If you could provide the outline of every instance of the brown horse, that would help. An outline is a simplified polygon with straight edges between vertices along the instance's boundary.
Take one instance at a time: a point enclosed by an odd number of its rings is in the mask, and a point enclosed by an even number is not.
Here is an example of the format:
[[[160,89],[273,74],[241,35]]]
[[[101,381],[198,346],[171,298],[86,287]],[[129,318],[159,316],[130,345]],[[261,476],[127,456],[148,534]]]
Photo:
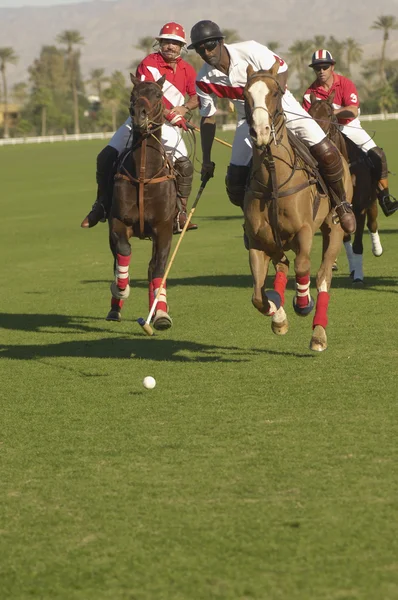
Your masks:
[[[163,115],[162,88],[165,77],[160,78],[157,82],[141,81],[131,75],[133,86],[130,101],[130,113],[132,120],[132,144],[120,157],[114,182],[112,205],[109,221],[109,233],[110,245],[114,258],[114,267],[115,279],[111,286],[112,297],[110,311],[106,319],[120,321],[123,302],[130,295],[129,268],[131,256],[131,246],[129,241],[131,237],[148,238],[152,239],[152,256],[148,266],[149,305],[150,309],[159,289],[165,270],[170,251],[173,234],[173,222],[177,205],[177,193],[174,170],[161,142],[161,129],[164,119]],[[171,327],[172,321],[168,313],[165,284],[157,301],[153,322],[154,328],[160,330]]]
[[[244,91],[246,114],[253,146],[253,160],[250,178],[244,204],[245,230],[249,240],[249,260],[254,282],[253,304],[263,314],[272,317],[272,331],[280,335],[287,333],[288,327],[287,317],[283,306],[289,263],[285,253],[291,249],[295,254],[294,266],[296,283],[296,294],[293,301],[295,312],[301,316],[309,315],[315,304],[310,293],[310,254],[315,233],[320,228],[323,239],[322,261],[316,277],[317,297],[310,349],[321,352],[327,348],[326,325],[333,263],[341,247],[344,233],[334,216],[328,196],[319,192],[310,171],[298,157],[289,140],[282,107],[283,91],[276,77],[279,65],[277,61],[270,70],[254,71],[250,65],[247,69],[248,80]],[[266,290],[265,286],[270,260],[276,271],[272,290]],[[348,167],[345,163],[345,177],[347,200],[351,201],[352,189]]]
[[[349,164],[353,183],[353,211],[356,218],[357,226],[352,246],[350,234],[344,236],[344,245],[349,265],[349,271],[355,285],[363,285],[363,236],[365,225],[365,219],[372,241],[372,253],[378,258],[383,252],[378,231],[377,178],[373,176],[371,167],[365,153],[339,130],[337,119],[334,114],[333,101],[335,94],[334,90],[326,100],[318,100],[313,92],[310,97],[311,105],[309,113],[319,124],[328,136],[336,145]]]

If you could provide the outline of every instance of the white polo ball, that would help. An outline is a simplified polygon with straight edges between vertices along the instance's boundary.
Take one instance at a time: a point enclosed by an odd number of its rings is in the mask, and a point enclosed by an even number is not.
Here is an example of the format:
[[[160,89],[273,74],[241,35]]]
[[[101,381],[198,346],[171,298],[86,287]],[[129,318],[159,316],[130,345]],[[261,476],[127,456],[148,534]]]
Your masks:
[[[146,389],[153,389],[156,385],[156,381],[154,377],[150,376],[146,376],[143,381],[143,384]]]

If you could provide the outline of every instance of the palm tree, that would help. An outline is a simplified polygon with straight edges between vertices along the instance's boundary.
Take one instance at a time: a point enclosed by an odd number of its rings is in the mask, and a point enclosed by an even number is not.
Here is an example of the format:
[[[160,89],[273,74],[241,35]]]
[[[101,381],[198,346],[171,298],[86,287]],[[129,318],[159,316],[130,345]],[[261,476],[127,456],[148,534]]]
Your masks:
[[[105,76],[105,69],[101,68],[97,68],[90,71],[90,78],[86,81],[94,87],[100,102],[102,97],[102,88],[103,84],[108,82],[109,78]]]
[[[298,76],[300,88],[302,92],[306,89],[309,77],[308,62],[311,51],[313,48],[313,40],[297,40],[288,48],[289,58],[289,67],[296,71]]]
[[[363,52],[362,48],[357,41],[350,37],[345,40],[345,50],[346,66],[348,74],[350,74],[350,70],[351,64],[360,62]]]
[[[398,29],[398,22],[395,16],[391,15],[382,15],[378,17],[378,19],[371,24],[371,29],[381,30],[383,33],[382,49],[381,50],[380,67],[379,72],[381,81],[386,81],[385,64],[385,60],[386,46],[389,36],[390,30],[394,30]]]
[[[235,29],[224,29],[222,32],[224,36],[225,40],[224,39],[225,43],[230,44],[235,43],[241,41],[241,39],[238,33]]]
[[[280,43],[277,41],[269,41],[266,45],[269,49],[272,52],[276,52],[280,47]]]
[[[84,44],[84,39],[77,30],[66,30],[57,36],[57,42],[66,46],[66,55],[72,93],[74,112],[74,134],[80,134],[79,117],[78,90],[78,66],[79,52],[75,51],[74,46]]]
[[[316,50],[325,48],[326,42],[326,36],[324,35],[317,35],[313,38],[315,49]]]
[[[146,36],[139,39],[137,44],[132,47],[139,50],[144,53],[145,56],[152,53],[157,43],[152,36]],[[129,66],[129,69],[135,70],[140,63],[142,59],[138,59],[133,61]]]
[[[4,102],[4,138],[8,138],[9,136],[8,108],[8,96],[7,85],[6,68],[7,64],[16,64],[19,58],[15,53],[12,47],[2,47],[0,50],[0,69],[2,81]]]
[[[116,70],[111,75],[109,79],[110,86],[103,92],[104,105],[109,108],[111,112],[112,130],[116,132],[117,126],[117,115],[118,111],[121,106],[126,94],[125,78],[122,72]]]

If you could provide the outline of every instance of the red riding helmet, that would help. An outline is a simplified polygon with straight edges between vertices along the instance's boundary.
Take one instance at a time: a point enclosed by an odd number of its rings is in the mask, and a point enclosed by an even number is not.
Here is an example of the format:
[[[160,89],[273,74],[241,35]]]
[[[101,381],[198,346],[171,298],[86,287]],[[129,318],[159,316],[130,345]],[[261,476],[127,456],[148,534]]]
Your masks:
[[[158,36],[155,38],[159,41],[163,39],[175,40],[186,44],[186,40],[185,31],[183,27],[179,24],[175,22],[169,22],[164,25],[161,29]]]

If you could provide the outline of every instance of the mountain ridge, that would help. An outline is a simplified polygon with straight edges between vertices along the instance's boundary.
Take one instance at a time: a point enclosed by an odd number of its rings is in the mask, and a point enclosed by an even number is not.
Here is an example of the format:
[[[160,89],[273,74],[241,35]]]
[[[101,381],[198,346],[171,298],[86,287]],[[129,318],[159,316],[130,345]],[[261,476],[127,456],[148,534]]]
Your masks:
[[[352,37],[363,46],[365,59],[379,56],[383,32],[370,29],[372,23],[381,15],[390,14],[398,17],[398,0],[379,0],[376,8],[364,10],[363,0],[352,0],[348,3],[339,0],[332,5],[318,0],[282,0],[269,6],[269,16],[263,11],[263,20],[258,13],[259,0],[247,0],[243,10],[241,1],[230,0],[225,7],[211,0],[207,12],[200,6],[189,7],[183,0],[175,0],[171,6],[162,0],[147,0],[143,5],[137,0],[118,0],[114,2],[96,1],[75,4],[31,7],[0,8],[0,47],[11,46],[20,58],[17,65],[7,65],[7,76],[9,84],[28,80],[27,68],[39,54],[42,46],[55,44],[56,36],[64,30],[77,29],[85,40],[85,45],[81,46],[81,65],[83,76],[87,78],[91,69],[103,67],[108,75],[116,69],[124,73],[127,81],[131,62],[145,56],[134,47],[142,37],[156,35],[165,22],[175,20],[183,24],[188,38],[190,29],[194,23],[202,19],[211,19],[218,23],[221,29],[235,29],[242,39],[253,39],[264,44],[275,40],[280,42],[280,52],[282,56],[286,55],[287,49],[295,40],[312,38],[316,35],[335,36],[338,40]],[[398,31],[391,31],[387,54],[392,58],[398,58]],[[310,21],[305,15],[312,15]]]

